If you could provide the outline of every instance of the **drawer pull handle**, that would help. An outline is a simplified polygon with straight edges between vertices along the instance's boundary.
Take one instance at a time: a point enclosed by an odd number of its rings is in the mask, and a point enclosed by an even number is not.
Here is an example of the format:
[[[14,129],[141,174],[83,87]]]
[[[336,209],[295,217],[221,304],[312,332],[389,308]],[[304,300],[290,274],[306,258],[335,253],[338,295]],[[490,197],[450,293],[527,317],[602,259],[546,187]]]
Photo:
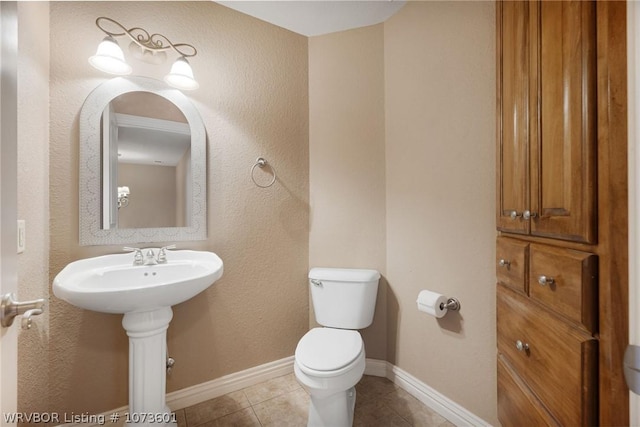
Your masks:
[[[529,345],[528,343],[524,343],[520,340],[517,340],[516,343],[516,349],[521,352],[525,351],[525,352],[529,351]]]
[[[542,286],[551,285],[555,283],[555,279],[553,277],[549,277],[544,275],[542,275],[538,277],[538,283]]]
[[[498,264],[500,267],[504,267],[509,268],[511,264],[510,260],[500,259],[498,263]]]

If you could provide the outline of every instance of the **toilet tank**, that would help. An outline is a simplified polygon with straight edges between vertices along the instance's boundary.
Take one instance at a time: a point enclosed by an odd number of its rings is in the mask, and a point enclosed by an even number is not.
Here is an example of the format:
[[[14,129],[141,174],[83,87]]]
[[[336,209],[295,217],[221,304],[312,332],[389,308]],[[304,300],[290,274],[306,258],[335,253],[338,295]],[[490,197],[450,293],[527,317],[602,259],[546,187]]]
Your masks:
[[[380,274],[377,270],[359,269],[325,268],[312,268],[309,273],[309,283],[316,321],[320,324],[327,327],[345,329],[360,329],[368,327],[373,320]]]

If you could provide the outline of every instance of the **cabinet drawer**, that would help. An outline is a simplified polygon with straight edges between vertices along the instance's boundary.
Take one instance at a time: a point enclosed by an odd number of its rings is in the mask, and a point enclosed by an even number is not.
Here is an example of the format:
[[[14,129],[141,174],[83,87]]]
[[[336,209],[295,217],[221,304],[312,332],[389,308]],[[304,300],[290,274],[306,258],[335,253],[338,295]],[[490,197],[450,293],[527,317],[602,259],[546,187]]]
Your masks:
[[[530,246],[529,283],[529,294],[531,298],[540,302],[562,315],[583,326],[592,333],[597,331],[597,256],[589,253],[535,244]]]
[[[594,338],[574,327],[545,309],[503,286],[498,286],[497,307],[498,351],[504,355],[514,369],[532,391],[561,425],[595,425],[597,421],[597,342]],[[521,350],[517,348],[518,342],[522,343]]]
[[[529,244],[518,240],[502,237],[498,237],[496,245],[496,275],[499,282],[516,290],[526,293],[527,266],[528,250]]]
[[[502,427],[515,427],[528,426],[532,427],[543,426],[560,426],[558,424],[539,401],[511,368],[502,355],[499,355],[497,364],[498,402],[498,417]]]

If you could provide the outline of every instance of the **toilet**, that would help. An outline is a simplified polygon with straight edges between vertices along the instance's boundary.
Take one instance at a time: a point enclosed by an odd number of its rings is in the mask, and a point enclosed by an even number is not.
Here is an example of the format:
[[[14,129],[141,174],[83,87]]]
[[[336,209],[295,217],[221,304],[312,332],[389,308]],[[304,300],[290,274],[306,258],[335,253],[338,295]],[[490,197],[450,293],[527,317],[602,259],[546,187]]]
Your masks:
[[[356,395],[355,386],[362,377],[365,369],[365,353],[364,344],[358,330],[368,327],[373,321],[380,272],[374,270],[326,268],[312,268],[309,273],[309,284],[316,320],[322,327],[313,328],[302,337],[297,346],[295,353],[294,371],[298,382],[311,394],[307,427],[348,427],[352,426]]]

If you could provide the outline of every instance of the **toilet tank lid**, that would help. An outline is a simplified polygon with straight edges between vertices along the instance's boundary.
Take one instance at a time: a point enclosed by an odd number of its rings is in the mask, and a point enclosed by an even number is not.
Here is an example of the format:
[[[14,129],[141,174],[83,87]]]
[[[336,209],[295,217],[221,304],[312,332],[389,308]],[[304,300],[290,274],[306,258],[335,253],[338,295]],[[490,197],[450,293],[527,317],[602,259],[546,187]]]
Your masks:
[[[366,282],[379,280],[380,274],[377,270],[369,269],[357,269],[335,268],[312,268],[309,272],[309,279],[313,279],[331,281],[360,282]]]

